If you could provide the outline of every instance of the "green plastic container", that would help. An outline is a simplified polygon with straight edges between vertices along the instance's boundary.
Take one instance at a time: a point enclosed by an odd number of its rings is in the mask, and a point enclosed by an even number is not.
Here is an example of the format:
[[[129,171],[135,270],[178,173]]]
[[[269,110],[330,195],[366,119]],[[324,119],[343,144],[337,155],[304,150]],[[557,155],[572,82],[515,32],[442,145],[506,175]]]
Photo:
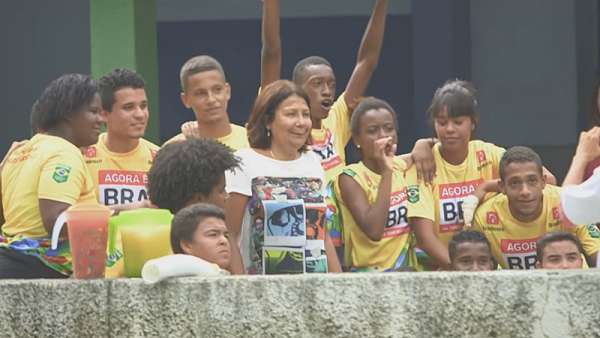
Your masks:
[[[110,218],[109,223],[109,243],[108,247],[109,255],[113,254],[118,248],[117,232],[121,234],[122,249],[124,264],[124,273],[126,277],[140,277],[142,268],[145,262],[151,259],[157,258],[172,254],[170,243],[170,226],[173,216],[168,210],[162,209],[153,209],[145,208],[121,212],[117,215]]]

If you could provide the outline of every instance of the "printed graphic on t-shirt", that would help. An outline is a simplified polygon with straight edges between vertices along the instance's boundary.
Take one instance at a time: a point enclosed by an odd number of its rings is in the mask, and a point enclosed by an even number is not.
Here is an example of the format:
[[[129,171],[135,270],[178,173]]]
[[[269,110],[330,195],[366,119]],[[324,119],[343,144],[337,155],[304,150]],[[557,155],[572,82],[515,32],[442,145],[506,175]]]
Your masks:
[[[508,269],[534,269],[537,260],[536,257],[536,243],[538,238],[532,238],[528,239],[501,239],[501,251],[507,265]]]
[[[140,171],[112,170],[99,170],[98,174],[99,176],[99,192],[100,202],[105,205],[109,205],[124,204],[142,201],[148,199],[146,188],[147,180],[147,173]]]
[[[324,222],[326,207],[322,194],[322,180],[315,178],[256,177],[252,181],[252,197],[249,203],[249,213],[251,217],[249,252],[250,265],[247,267],[248,273],[278,274],[312,272],[327,272],[327,263],[324,244],[325,226]]]
[[[342,164],[342,159],[337,153],[335,149],[334,142],[334,136],[329,129],[327,129],[323,140],[313,140],[314,143],[311,146],[312,150],[321,157],[321,164],[324,170],[328,170],[341,164]]]
[[[390,206],[387,221],[384,229],[383,238],[397,237],[409,232],[410,228],[408,225],[408,221],[407,214],[408,210],[406,205],[407,197],[406,188],[401,191],[398,191],[392,194],[390,198]]]
[[[478,185],[482,183],[481,179],[457,183],[443,184],[439,184],[439,212],[440,219],[439,232],[442,233],[462,230],[464,223],[462,205],[465,197],[473,193]]]

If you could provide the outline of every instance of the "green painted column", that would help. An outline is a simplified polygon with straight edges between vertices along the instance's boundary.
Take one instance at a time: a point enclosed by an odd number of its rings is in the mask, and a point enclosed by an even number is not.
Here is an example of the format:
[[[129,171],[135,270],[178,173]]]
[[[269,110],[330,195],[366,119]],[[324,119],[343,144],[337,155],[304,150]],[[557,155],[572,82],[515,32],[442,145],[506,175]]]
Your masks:
[[[155,143],[160,143],[159,131],[158,70],[156,28],[156,11],[155,0],[90,0],[91,42],[91,67],[93,77],[98,78],[115,68],[126,68],[134,70],[143,76],[146,83],[146,92],[149,100],[150,112],[150,118],[145,137]]]

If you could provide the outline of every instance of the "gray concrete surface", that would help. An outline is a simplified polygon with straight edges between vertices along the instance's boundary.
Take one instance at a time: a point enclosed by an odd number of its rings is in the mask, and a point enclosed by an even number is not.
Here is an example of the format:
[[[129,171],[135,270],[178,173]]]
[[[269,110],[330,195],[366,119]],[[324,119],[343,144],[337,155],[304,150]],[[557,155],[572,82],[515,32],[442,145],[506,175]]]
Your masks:
[[[350,337],[600,337],[600,294],[598,290],[600,271],[588,270],[575,272],[521,272],[501,271],[490,273],[416,273],[317,275],[309,276],[186,278],[170,280],[154,285],[146,285],[140,279],[96,281],[0,281],[0,332],[2,336],[77,337]]]

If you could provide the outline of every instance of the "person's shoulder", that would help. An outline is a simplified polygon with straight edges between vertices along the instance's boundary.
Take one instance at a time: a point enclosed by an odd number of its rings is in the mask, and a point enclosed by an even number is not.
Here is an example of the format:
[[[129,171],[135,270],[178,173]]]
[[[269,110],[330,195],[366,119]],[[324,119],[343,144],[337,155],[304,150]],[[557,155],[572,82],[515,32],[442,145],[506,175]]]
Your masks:
[[[172,144],[170,143],[185,141],[186,139],[185,135],[183,133],[179,133],[166,141],[162,144],[163,147],[168,144]]]
[[[505,149],[493,143],[484,141],[482,140],[471,140],[469,143],[469,147],[474,150],[483,150],[487,152],[500,151],[504,151]]]
[[[312,163],[317,163],[321,168],[321,158],[313,151],[309,149],[301,153],[300,160],[305,161]]]
[[[148,150],[156,152],[156,150],[157,152],[160,148],[161,147],[148,140],[144,138],[141,138],[140,141],[141,145]]]
[[[499,193],[497,193],[484,201],[477,207],[476,212],[486,212],[492,210],[499,210],[503,208],[508,205],[508,203],[507,205],[508,200],[505,194]]]
[[[247,131],[245,127],[232,123],[230,125],[232,130],[232,134],[242,135],[246,135],[247,133]]]
[[[543,191],[543,195],[546,196],[559,200],[560,198],[561,187],[549,184],[546,184]]]

